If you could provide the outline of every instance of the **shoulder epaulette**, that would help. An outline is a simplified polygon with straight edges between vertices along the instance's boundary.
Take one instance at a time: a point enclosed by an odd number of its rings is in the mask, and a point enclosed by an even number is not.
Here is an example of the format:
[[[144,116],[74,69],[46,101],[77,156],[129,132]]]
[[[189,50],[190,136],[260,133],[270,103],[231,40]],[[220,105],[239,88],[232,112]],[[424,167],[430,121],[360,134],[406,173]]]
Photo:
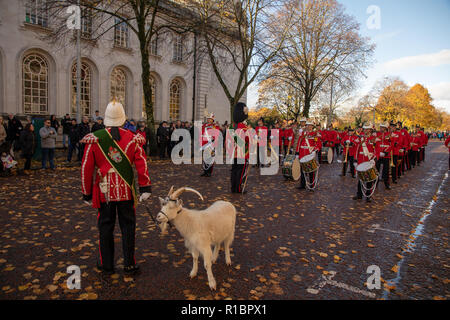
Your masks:
[[[92,133],[88,133],[90,134],[85,135],[80,142],[82,143],[89,144],[93,144],[98,142],[98,137],[97,137]]]
[[[134,136],[133,141],[134,141],[139,144],[145,144],[146,140],[141,134],[137,133]]]

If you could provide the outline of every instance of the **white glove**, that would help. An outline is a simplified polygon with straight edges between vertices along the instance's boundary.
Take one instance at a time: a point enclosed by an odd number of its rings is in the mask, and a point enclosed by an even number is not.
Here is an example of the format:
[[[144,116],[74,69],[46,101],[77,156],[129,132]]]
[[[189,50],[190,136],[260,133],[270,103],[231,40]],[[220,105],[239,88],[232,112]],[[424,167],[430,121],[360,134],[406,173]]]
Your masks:
[[[399,152],[403,153],[404,151],[404,149],[400,149]]]
[[[254,139],[258,139],[258,135],[256,135],[255,134]]]
[[[288,140],[291,141],[292,139],[292,137],[289,137]]]
[[[140,199],[139,197],[139,202],[146,201],[151,195],[151,193],[145,193],[141,194]]]
[[[274,137],[275,136],[270,136],[271,141]]]
[[[380,152],[380,157],[385,157],[385,153],[384,152]]]
[[[357,162],[354,162],[354,163],[355,168],[358,164]]]
[[[350,144],[350,141],[348,140],[344,143],[349,144]]]
[[[84,203],[89,206],[92,206],[92,201],[88,201],[84,200]]]

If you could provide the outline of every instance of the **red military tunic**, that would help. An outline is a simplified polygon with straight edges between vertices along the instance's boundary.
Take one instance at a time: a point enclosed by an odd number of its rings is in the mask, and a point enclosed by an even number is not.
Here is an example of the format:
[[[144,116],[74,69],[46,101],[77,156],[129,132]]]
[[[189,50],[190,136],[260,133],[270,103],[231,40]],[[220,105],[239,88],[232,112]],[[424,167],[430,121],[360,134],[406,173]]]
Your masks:
[[[412,151],[417,151],[421,148],[422,144],[422,140],[423,140],[419,133],[415,133],[417,134],[412,134],[411,138],[411,142],[410,143]]]
[[[357,159],[357,163],[359,164],[370,161],[371,160],[375,157],[374,136],[362,136],[356,148]]]
[[[393,155],[397,156],[399,155],[399,151],[402,147],[402,137],[401,132],[396,130],[396,131],[393,132],[392,131],[390,141],[391,139],[391,149],[393,153]]]
[[[314,151],[318,151],[322,147],[322,143],[320,138],[316,132],[303,132],[303,136],[299,138],[297,143],[296,150],[296,151],[299,155],[300,159],[314,152]]]
[[[349,141],[349,147],[348,156],[355,157],[356,153],[356,150],[357,146],[360,142],[360,137],[354,134],[346,134],[341,141],[341,145],[345,148],[347,147],[347,146],[346,142]],[[344,150],[345,153],[345,149]]]
[[[210,142],[214,141],[214,147],[217,147],[218,141],[218,135],[221,134],[220,128],[214,124],[211,124],[207,123],[202,125],[202,129],[201,146],[203,146]]]
[[[106,158],[98,144],[98,138],[91,133],[86,135],[81,142],[86,143],[81,169],[82,194],[86,196],[92,196],[92,206],[95,208],[100,208],[100,204],[106,202],[111,202],[133,200],[132,190],[127,184],[113,168]],[[131,131],[120,128],[119,130],[121,138],[120,141],[115,141],[127,156],[131,164],[135,164],[138,176],[138,183],[140,187],[149,187],[151,183],[149,176],[145,153],[141,145],[146,140],[139,134],[134,135]],[[106,177],[107,185],[107,194],[101,193],[99,185],[103,177]],[[93,174],[96,178],[93,182]],[[111,129],[108,128],[109,133]]]
[[[390,156],[391,148],[390,137],[390,133],[388,132],[378,132],[376,137],[375,140],[375,151],[377,159],[381,159],[380,153],[385,153],[384,158],[389,158]]]
[[[288,128],[284,130],[284,144],[285,146],[289,146],[289,144],[293,145],[294,141],[294,132],[292,128]],[[291,140],[288,139],[290,138]]]
[[[445,143],[445,145],[449,150],[450,153],[450,135],[449,135],[446,140]]]

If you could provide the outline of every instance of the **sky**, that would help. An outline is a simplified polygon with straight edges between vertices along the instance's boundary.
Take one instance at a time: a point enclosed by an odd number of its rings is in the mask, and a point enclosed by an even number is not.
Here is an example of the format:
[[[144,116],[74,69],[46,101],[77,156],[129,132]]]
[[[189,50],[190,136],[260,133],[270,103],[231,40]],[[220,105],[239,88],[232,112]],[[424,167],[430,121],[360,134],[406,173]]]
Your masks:
[[[397,76],[409,86],[419,83],[425,86],[430,92],[434,106],[445,110],[450,113],[450,0],[337,0],[345,6],[345,12],[353,16],[361,24],[360,33],[366,37],[370,37],[372,43],[376,44],[375,52],[373,57],[375,61],[371,68],[366,70],[366,77],[360,80],[359,87],[353,94],[354,101],[368,93],[376,82],[386,76]],[[248,98],[248,104],[250,108],[255,108],[258,97],[256,84],[249,87]],[[373,18],[374,11],[367,10],[375,5],[379,12],[379,25],[373,24]]]

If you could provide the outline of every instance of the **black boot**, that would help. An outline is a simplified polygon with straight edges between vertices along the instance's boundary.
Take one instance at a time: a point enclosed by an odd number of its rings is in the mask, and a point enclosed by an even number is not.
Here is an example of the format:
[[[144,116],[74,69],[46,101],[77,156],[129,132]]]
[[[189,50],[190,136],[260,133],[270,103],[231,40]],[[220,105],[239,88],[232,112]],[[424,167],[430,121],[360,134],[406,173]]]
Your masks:
[[[133,266],[128,266],[124,267],[124,273],[128,275],[132,275],[136,274],[140,271],[140,267],[137,265],[131,265]]]
[[[115,273],[114,268],[112,269],[106,269],[101,265],[97,262],[97,269],[104,275],[111,275]]]

